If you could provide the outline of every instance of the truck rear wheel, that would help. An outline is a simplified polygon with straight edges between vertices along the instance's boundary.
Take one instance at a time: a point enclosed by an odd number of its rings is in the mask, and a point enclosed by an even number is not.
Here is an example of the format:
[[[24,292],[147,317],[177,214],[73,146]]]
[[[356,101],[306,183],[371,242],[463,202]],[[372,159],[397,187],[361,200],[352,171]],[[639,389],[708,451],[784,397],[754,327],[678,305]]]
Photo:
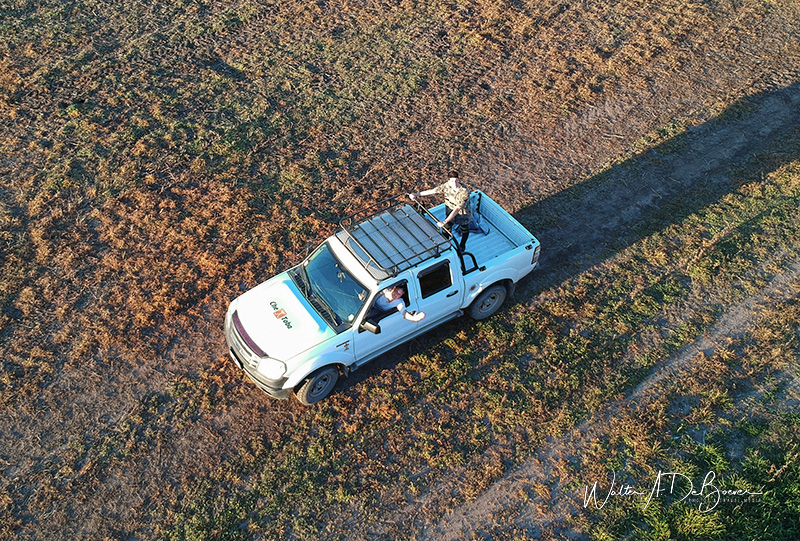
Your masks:
[[[496,313],[503,303],[507,294],[506,288],[501,284],[494,284],[481,293],[470,306],[468,310],[469,314],[473,319],[480,320],[487,318]]]
[[[296,395],[299,401],[305,405],[310,405],[314,404],[328,396],[333,389],[338,379],[339,374],[338,369],[334,366],[326,366],[317,370],[308,376],[297,390]]]

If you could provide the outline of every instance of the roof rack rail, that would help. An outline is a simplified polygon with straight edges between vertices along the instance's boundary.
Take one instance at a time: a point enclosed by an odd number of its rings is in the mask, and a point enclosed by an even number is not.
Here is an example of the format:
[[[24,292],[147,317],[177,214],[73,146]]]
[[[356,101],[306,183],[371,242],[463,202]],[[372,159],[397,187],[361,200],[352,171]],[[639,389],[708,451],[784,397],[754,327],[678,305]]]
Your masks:
[[[400,196],[394,196],[342,219],[339,223],[341,229],[336,236],[364,266],[373,278],[381,280],[394,276],[428,259],[436,257],[450,246],[450,239],[428,218],[411,204],[399,201]]]

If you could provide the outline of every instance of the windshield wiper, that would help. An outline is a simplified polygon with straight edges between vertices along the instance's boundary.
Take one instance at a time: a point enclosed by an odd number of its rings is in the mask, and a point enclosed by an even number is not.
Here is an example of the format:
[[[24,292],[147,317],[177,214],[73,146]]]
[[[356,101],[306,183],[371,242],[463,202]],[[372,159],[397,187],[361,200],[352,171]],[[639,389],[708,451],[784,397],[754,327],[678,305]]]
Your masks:
[[[338,326],[342,324],[342,320],[321,296],[312,291],[310,299],[314,305],[316,307],[324,311],[330,317],[330,321],[334,323],[334,326]]]
[[[299,273],[296,269],[292,269],[291,275],[295,283],[300,287],[303,294],[307,296],[311,293],[311,285],[305,268],[301,264]]]
[[[306,269],[303,265],[299,265],[299,270],[293,268],[290,274],[293,280],[300,288],[303,294],[307,299],[320,313],[323,317],[336,326],[341,325],[342,320],[328,304],[324,300],[319,294],[315,292],[307,273]]]

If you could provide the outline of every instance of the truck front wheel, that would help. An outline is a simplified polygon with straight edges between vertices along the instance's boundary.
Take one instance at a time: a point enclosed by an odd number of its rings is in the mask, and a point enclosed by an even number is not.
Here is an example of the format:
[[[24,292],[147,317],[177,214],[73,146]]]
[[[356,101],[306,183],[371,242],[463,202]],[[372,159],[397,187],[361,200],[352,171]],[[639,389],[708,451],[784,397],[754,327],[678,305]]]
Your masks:
[[[325,366],[315,371],[307,377],[296,391],[296,395],[299,401],[305,405],[311,405],[316,403],[329,395],[333,389],[338,379],[339,374],[338,369],[334,366]]]
[[[503,303],[507,294],[506,288],[501,284],[494,284],[481,293],[470,306],[468,310],[471,317],[476,320],[481,320],[487,318],[496,313]]]

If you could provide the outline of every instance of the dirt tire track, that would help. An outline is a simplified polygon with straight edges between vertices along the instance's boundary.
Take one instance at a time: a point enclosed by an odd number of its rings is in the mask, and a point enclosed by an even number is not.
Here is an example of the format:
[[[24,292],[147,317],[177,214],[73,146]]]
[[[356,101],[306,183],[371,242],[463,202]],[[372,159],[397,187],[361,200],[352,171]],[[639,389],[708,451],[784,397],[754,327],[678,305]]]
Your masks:
[[[603,436],[620,411],[633,405],[642,405],[652,400],[654,389],[667,378],[679,378],[681,374],[698,355],[712,351],[724,338],[740,336],[748,330],[762,308],[797,296],[797,283],[800,279],[800,261],[795,261],[787,270],[775,276],[770,283],[757,294],[730,308],[708,332],[657,368],[634,389],[622,397],[610,403],[563,436],[552,441],[523,464],[504,476],[474,501],[455,510],[426,532],[425,539],[457,539],[468,537],[471,532],[480,531],[482,524],[492,524],[492,514],[509,509],[520,510],[519,528],[532,529],[529,533],[538,537],[544,532],[559,531],[566,523],[565,518],[577,514],[582,504],[580,496],[574,489],[572,499],[567,499],[565,483],[557,477],[558,466],[581,454],[590,443]],[[529,488],[536,486],[550,486],[547,501]],[[567,537],[578,537],[586,532],[562,532]],[[789,387],[797,387],[797,378],[785,373],[795,381]]]
[[[783,90],[762,96],[754,111],[741,121],[714,120],[689,130],[681,144],[686,150],[664,156],[657,147],[632,163],[616,167],[612,176],[588,188],[592,193],[581,194],[578,201],[567,195],[563,204],[554,205],[548,211],[560,211],[560,216],[554,226],[537,233],[543,245],[541,264],[545,276],[538,275],[535,281],[546,284],[575,274],[576,269],[566,263],[577,263],[577,256],[593,265],[600,257],[608,244],[621,243],[626,245],[636,240],[632,231],[645,218],[663,209],[669,208],[669,204],[701,189],[720,188],[731,189],[730,170],[768,148],[788,130],[800,125],[800,86],[794,85]],[[692,208],[697,209],[712,201],[697,200]]]

